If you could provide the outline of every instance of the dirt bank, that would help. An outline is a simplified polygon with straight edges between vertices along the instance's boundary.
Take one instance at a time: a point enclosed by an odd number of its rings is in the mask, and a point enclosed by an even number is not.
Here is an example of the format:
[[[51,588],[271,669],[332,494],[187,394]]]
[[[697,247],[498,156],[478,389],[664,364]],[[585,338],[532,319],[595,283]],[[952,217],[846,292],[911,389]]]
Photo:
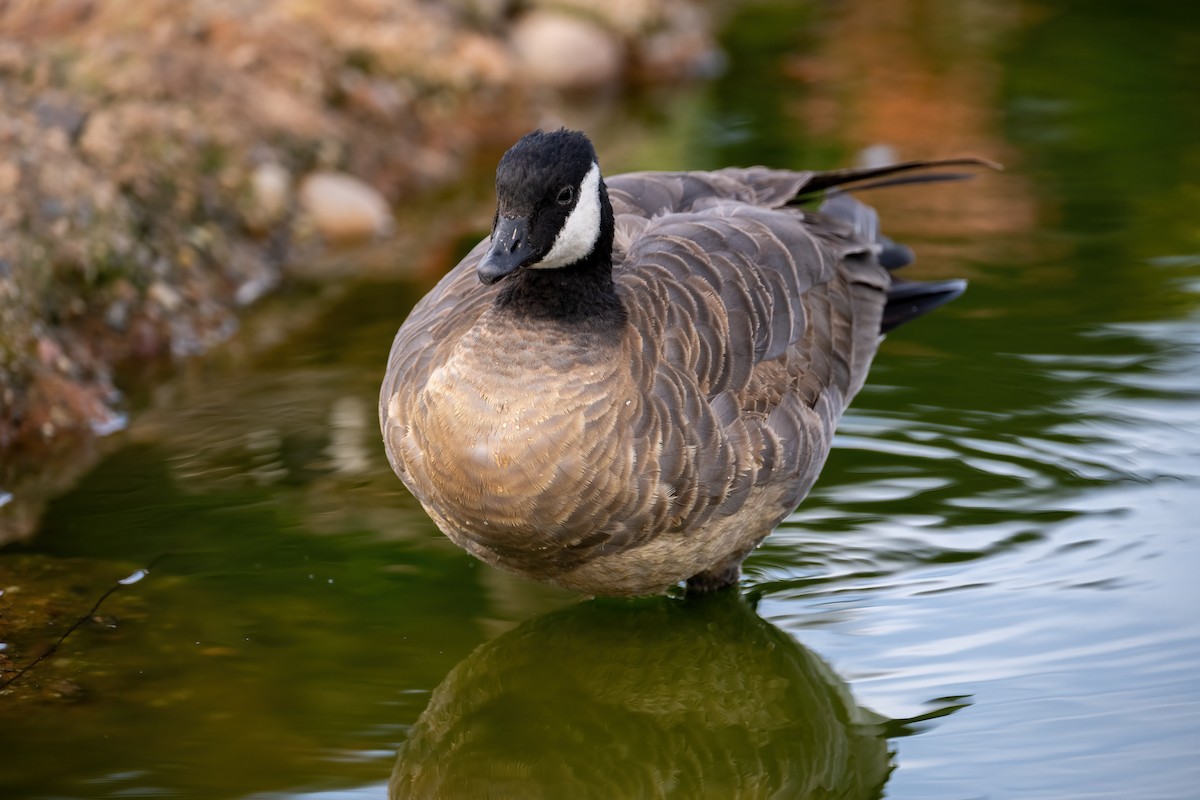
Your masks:
[[[289,264],[310,258],[335,237],[385,236],[393,227],[389,205],[454,180],[479,147],[494,148],[545,118],[547,100],[565,92],[608,92],[635,81],[684,79],[706,69],[712,54],[707,15],[689,0],[629,0],[600,11],[583,2],[511,3],[504,0],[358,0],[334,5],[291,0],[18,0],[0,6],[0,411],[0,507],[7,503],[37,464],[68,445],[120,427],[124,420],[113,368],[122,362],[177,358],[202,353],[236,332],[239,312],[281,284]]]

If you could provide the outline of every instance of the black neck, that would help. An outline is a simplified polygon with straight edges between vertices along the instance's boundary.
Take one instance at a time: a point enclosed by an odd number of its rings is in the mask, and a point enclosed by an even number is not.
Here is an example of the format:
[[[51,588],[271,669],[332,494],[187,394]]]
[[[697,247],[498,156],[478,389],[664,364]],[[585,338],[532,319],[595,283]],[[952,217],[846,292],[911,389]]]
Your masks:
[[[523,268],[506,278],[496,299],[496,307],[522,317],[559,321],[592,328],[619,325],[625,321],[625,312],[614,286],[612,271],[612,252],[614,229],[613,212],[605,190],[601,184],[601,231],[593,250],[581,260],[560,268],[545,269]]]

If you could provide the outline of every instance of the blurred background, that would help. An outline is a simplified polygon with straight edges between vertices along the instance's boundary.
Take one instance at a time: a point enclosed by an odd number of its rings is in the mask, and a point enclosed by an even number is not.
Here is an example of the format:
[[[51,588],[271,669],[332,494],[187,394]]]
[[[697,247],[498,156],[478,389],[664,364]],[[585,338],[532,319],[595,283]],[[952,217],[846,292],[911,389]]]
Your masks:
[[[0,789],[6,798],[195,797],[612,797],[1192,798],[1200,778],[1200,589],[1200,138],[1200,6],[1167,0],[1133,4],[1095,0],[615,0],[350,0],[13,0],[0,5]],[[524,131],[566,124],[593,136],[605,172],[762,164],[799,170],[971,154],[1006,165],[966,183],[865,192],[889,234],[917,251],[912,277],[968,277],[969,292],[936,314],[888,335],[812,496],[748,561],[739,597],[590,602],[493,571],[446,542],[390,471],[379,440],[375,399],[392,336],[411,306],[489,228],[495,160]]]

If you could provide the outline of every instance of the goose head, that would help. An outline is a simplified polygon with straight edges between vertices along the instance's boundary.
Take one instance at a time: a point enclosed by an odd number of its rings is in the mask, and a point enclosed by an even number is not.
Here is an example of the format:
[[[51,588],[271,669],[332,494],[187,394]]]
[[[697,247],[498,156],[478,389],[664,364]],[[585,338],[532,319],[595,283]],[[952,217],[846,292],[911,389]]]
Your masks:
[[[498,166],[496,180],[497,206],[489,250],[476,269],[483,284],[493,284],[519,270],[559,270],[591,264],[611,268],[613,216],[593,145],[585,134],[564,129],[552,132],[535,131],[522,138],[505,153]]]

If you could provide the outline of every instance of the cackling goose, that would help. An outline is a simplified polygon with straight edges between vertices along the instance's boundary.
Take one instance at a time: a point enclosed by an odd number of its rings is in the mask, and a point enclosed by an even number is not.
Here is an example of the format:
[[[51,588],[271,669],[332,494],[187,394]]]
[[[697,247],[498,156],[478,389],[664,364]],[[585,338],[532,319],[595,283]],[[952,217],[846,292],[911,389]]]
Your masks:
[[[730,168],[709,172],[642,172],[602,178],[592,143],[583,133],[565,130],[527,134],[502,157],[496,175],[497,207],[492,231],[414,308],[394,339],[381,392],[379,421],[392,468],[448,538],[489,564],[591,595],[653,594],[686,579],[689,590],[702,591],[735,584],[743,558],[802,501],[821,471],[839,418],[864,381],[882,333],[959,295],[964,281],[900,282],[889,271],[911,260],[910,252],[879,234],[875,212],[835,188],[847,184],[916,182],[934,177],[924,168],[979,161],[913,162],[881,168],[817,172]],[[819,210],[808,210],[800,203],[825,195]]]

